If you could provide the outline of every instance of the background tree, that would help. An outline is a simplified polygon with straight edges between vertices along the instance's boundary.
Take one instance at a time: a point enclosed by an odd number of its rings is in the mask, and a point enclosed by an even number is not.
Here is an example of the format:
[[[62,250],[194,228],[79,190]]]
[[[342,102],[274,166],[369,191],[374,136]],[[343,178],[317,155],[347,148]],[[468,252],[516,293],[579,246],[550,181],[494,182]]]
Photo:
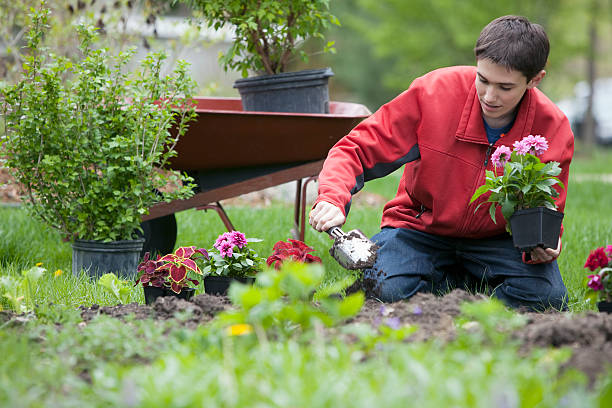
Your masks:
[[[485,0],[465,0],[461,2],[450,0],[347,0],[332,2],[332,11],[339,19],[343,26],[332,31],[328,38],[336,41],[337,55],[325,56],[325,61],[334,68],[336,75],[333,85],[335,94],[367,105],[374,110],[408,87],[413,79],[433,69],[445,66],[463,64],[474,65],[473,47],[481,29],[491,20],[502,15],[511,14],[525,15],[531,20],[544,26],[551,40],[551,52],[547,69],[549,75],[542,84],[542,89],[554,99],[570,95],[576,82],[586,78],[585,58],[589,45],[589,16],[591,2],[598,1],[602,6],[597,14],[599,33],[609,32],[611,23],[610,0],[518,0],[511,2],[493,2]],[[604,50],[598,49],[597,53],[600,64],[612,66],[608,60],[605,64],[601,59]]]

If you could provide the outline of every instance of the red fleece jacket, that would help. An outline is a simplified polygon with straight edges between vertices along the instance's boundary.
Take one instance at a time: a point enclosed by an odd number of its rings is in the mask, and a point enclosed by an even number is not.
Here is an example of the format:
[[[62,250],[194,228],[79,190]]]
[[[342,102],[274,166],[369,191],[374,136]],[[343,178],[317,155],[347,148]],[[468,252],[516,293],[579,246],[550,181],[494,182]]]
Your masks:
[[[505,145],[511,148],[514,142],[530,134],[543,136],[548,140],[549,148],[541,157],[542,161],[558,161],[563,169],[559,177],[567,188],[570,161],[573,155],[574,139],[567,118],[542,92],[535,88],[527,90],[520,103],[515,121],[511,130],[493,145],[489,145],[483,123],[480,105],[475,86],[476,67],[460,66],[436,70],[416,79],[408,89],[358,125],[331,149],[319,177],[319,195],[316,202],[327,201],[348,212],[352,195],[361,189],[366,181],[387,175],[405,164],[405,168],[395,197],[384,206],[381,226],[408,228],[444,236],[482,238],[505,233],[505,222],[499,210],[494,224],[488,213],[488,205],[483,205],[475,212],[476,207],[487,195],[469,205],[470,199],[475,191],[485,180],[485,169],[493,170],[490,155],[497,146]],[[565,210],[566,190],[557,189],[561,193],[556,201],[559,211]]]

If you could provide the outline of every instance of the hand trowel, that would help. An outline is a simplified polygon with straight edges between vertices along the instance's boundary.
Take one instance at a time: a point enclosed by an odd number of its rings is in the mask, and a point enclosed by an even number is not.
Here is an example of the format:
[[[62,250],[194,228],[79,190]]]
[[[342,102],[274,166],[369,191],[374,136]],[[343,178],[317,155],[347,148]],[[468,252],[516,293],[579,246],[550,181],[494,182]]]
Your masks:
[[[326,231],[334,240],[334,243],[330,249],[329,253],[340,265],[346,269],[353,270],[371,268],[374,264],[376,258],[378,246],[370,240],[359,230],[352,230],[346,233],[339,227],[333,227]]]

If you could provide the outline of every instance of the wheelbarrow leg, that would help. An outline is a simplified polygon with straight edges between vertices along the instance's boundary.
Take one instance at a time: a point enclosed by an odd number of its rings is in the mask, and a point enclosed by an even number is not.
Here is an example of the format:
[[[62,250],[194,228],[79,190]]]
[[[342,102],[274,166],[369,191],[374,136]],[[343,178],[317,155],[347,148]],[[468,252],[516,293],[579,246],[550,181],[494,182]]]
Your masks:
[[[217,201],[216,203],[207,204],[205,205],[196,207],[197,210],[206,210],[211,209],[216,211],[220,217],[224,225],[228,231],[234,231],[235,229],[227,214],[221,204]]]
[[[295,210],[294,227],[293,232],[294,238],[304,242],[305,236],[306,220],[305,222],[306,214],[307,188],[309,183],[317,180],[318,176],[310,176],[303,184],[301,179],[297,180],[296,191]]]

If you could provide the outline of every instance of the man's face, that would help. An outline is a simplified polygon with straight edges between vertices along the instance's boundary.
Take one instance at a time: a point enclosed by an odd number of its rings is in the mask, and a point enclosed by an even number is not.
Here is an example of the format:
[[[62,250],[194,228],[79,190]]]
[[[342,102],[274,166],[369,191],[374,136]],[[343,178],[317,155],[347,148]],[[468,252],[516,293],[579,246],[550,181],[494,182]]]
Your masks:
[[[538,85],[545,74],[543,70],[528,82],[526,77],[520,71],[510,70],[503,66],[495,63],[488,59],[479,59],[477,62],[477,74],[475,84],[483,116],[489,126],[496,128],[502,127],[511,122],[514,115],[514,110],[520,101],[527,89],[530,89]]]

